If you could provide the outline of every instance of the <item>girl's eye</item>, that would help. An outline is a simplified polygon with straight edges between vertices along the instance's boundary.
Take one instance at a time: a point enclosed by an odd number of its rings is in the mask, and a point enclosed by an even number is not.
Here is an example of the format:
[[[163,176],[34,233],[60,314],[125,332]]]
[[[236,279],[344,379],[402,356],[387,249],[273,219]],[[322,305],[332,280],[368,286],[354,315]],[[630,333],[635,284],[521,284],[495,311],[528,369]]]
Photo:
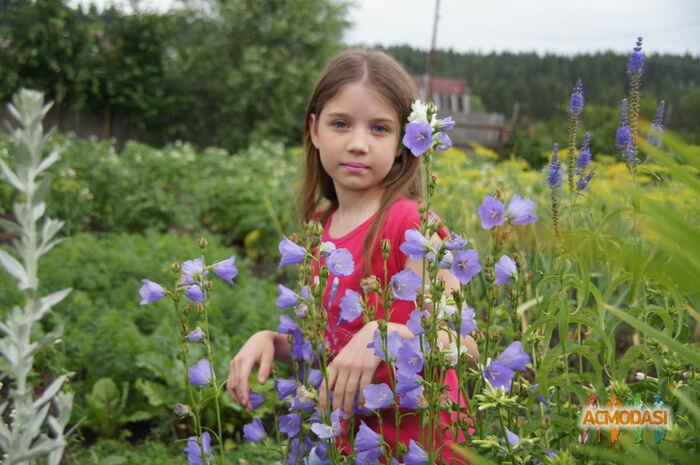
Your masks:
[[[389,132],[389,128],[387,126],[383,125],[375,125],[374,127],[374,131],[377,132],[381,133],[385,133]]]
[[[332,122],[332,126],[339,129],[343,129],[347,128],[347,124],[345,121],[340,120]]]

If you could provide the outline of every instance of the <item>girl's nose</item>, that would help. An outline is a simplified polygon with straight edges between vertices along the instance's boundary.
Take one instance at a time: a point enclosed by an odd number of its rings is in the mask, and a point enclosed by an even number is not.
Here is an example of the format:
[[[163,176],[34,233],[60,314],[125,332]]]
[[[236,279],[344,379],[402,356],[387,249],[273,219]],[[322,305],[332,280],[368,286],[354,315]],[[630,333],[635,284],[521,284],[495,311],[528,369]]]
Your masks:
[[[352,152],[361,153],[367,153],[369,149],[369,135],[364,129],[357,127],[352,132],[350,141],[348,146],[348,150]]]

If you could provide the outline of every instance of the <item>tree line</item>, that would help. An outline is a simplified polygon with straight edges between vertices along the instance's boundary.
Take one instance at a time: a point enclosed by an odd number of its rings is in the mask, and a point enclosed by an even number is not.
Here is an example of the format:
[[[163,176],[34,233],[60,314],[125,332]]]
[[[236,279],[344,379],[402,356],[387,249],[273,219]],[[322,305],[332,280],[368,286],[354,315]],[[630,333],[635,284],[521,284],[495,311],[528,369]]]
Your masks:
[[[0,0],[0,102],[7,102],[20,87],[41,89],[60,107],[87,111],[102,117],[106,125],[114,114],[126,115],[141,140],[158,146],[178,138],[202,146],[216,145],[235,152],[264,137],[299,144],[305,100],[322,66],[343,47],[342,35],[349,26],[347,2],[335,0],[240,0],[233,2],[207,1],[207,10],[173,10],[163,13],[140,12],[131,14],[112,8],[99,12],[93,7],[87,11],[69,6],[66,0]],[[624,95],[624,72],[627,56],[613,53],[585,54],[572,57],[526,53],[459,53],[452,50],[437,50],[434,56],[435,75],[467,79],[472,94],[480,99],[486,111],[503,112],[509,117],[516,102],[520,103],[520,114],[532,120],[547,121],[564,116],[571,88],[579,76],[583,79],[586,103],[613,109]],[[700,57],[665,55],[648,56],[642,85],[647,98],[667,100],[671,115],[671,127],[692,132],[700,125]],[[406,46],[397,46],[384,49],[414,74],[426,72],[427,52]]]

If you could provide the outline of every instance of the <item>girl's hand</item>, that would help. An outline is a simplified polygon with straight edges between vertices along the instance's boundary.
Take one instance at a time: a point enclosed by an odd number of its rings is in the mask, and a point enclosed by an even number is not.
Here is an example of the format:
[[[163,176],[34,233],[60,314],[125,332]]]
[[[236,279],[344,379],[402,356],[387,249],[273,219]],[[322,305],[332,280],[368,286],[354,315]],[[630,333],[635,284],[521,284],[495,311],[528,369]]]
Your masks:
[[[230,364],[227,382],[227,389],[234,401],[238,404],[246,408],[249,412],[253,410],[249,400],[249,388],[248,381],[254,365],[259,363],[258,377],[258,381],[261,385],[266,381],[270,374],[272,363],[275,357],[275,338],[276,334],[272,331],[262,331],[255,334],[249,338],[238,353],[232,360]]]
[[[356,394],[359,390],[358,406],[364,406],[364,397],[361,390],[372,382],[375,372],[381,361],[379,357],[374,355],[374,349],[367,348],[367,344],[371,343],[377,324],[376,320],[366,324],[361,330],[356,333],[339,353],[328,367],[328,384],[333,396],[333,409],[343,409],[346,420],[351,415]],[[327,400],[326,395],[326,386],[325,381],[320,386],[319,397],[321,409],[326,409]]]

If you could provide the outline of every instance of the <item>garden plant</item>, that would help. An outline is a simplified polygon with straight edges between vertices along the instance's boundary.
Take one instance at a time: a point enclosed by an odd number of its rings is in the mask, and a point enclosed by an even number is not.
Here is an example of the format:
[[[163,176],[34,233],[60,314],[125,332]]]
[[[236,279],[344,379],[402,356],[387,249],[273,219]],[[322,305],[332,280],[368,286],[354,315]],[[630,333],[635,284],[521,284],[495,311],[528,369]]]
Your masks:
[[[630,463],[696,463],[700,411],[698,407],[697,284],[700,274],[697,196],[700,152],[663,131],[663,101],[651,126],[644,123],[638,109],[645,64],[639,39],[627,65],[628,97],[622,102],[616,142],[620,163],[589,148],[596,129],[585,127],[584,82],[575,82],[568,109],[569,136],[561,151],[555,144],[547,171],[524,173],[515,159],[495,169],[487,163],[475,164],[448,147],[452,120],[439,118],[435,106],[416,103],[403,142],[423,161],[426,197],[420,229],[408,232],[399,251],[424,262],[422,277],[409,272],[368,278],[361,292],[340,296],[344,321],[378,319],[373,349],[387,365],[388,382],[368,385],[353,417],[343,418],[339,410],[318,408],[320,386],[326,386],[328,355],[323,342],[326,314],[321,303],[326,281],[348,274],[354,265],[344,251],[320,240],[320,226],[311,223],[279,242],[280,265],[277,301],[278,332],[288,334],[294,360],[292,368],[277,367],[274,380],[251,381],[252,415],[235,408],[224,393],[222,371],[234,348],[211,321],[215,314],[218,322],[236,300],[216,300],[245,284],[248,263],[202,237],[195,246],[173,245],[173,253],[185,260],[172,263],[172,285],[167,287],[161,265],[156,276],[143,274],[139,312],[158,312],[177,331],[168,337],[161,325],[153,334],[175,343],[158,357],[156,343],[139,361],[156,375],[137,384],[138,392],[150,400],[143,413],[124,405],[123,423],[176,417],[178,447],[190,464],[233,463],[235,449],[247,450],[249,463],[375,463],[438,464],[442,447],[454,451],[453,463]],[[30,142],[32,167],[22,171],[22,142],[18,138],[11,148],[16,164],[3,163],[3,170],[33,214],[25,218],[21,206],[16,209],[17,222],[29,232],[3,221],[3,226],[36,247],[19,261],[2,251],[2,264],[19,280],[26,309],[37,303],[36,262],[61,224],[46,219],[40,243],[36,225],[45,209],[21,180],[45,170],[58,156],[41,165],[41,143]],[[673,416],[670,428],[617,431],[579,428],[585,404],[604,406],[616,398],[624,405],[666,406]],[[49,384],[43,379],[36,381],[45,390],[39,400],[24,400],[12,393],[12,402],[46,412],[54,395],[56,416],[49,420],[50,432],[25,447],[52,440],[57,444],[48,457],[58,463],[70,414],[70,394],[58,393],[64,376]],[[391,450],[364,422],[393,407],[397,419],[411,411],[421,416],[422,440]],[[368,302],[373,292],[387,309],[395,298],[417,302],[408,325],[415,338],[402,340]],[[480,360],[472,360],[456,338],[450,347],[439,346],[436,333],[443,328],[454,336],[471,334],[479,346]],[[452,416],[454,443],[437,441],[436,419],[444,411]],[[439,244],[427,241],[444,224],[431,221],[430,210],[438,211],[455,233]],[[447,296],[436,272],[447,267],[460,280],[460,290]],[[129,387],[94,383],[92,401],[96,406],[99,391],[126,398]],[[10,317],[3,325],[3,356],[11,363],[13,336]],[[446,393],[441,380],[448,369],[456,370],[459,392]],[[263,231],[265,244],[291,226],[286,219]],[[351,455],[342,455],[335,445],[340,436],[347,436]],[[14,392],[26,382],[13,375],[2,389]],[[268,218],[278,218],[279,204],[262,207]],[[47,304],[45,311],[69,293],[60,290]],[[24,125],[36,132],[39,112]],[[254,447],[229,441],[242,434]],[[243,231],[244,245],[256,240],[253,234]],[[26,285],[30,269],[34,271],[33,288]],[[187,249],[189,256],[177,255],[177,246]],[[14,463],[31,463],[21,456]],[[162,300],[171,299],[172,311]]]

